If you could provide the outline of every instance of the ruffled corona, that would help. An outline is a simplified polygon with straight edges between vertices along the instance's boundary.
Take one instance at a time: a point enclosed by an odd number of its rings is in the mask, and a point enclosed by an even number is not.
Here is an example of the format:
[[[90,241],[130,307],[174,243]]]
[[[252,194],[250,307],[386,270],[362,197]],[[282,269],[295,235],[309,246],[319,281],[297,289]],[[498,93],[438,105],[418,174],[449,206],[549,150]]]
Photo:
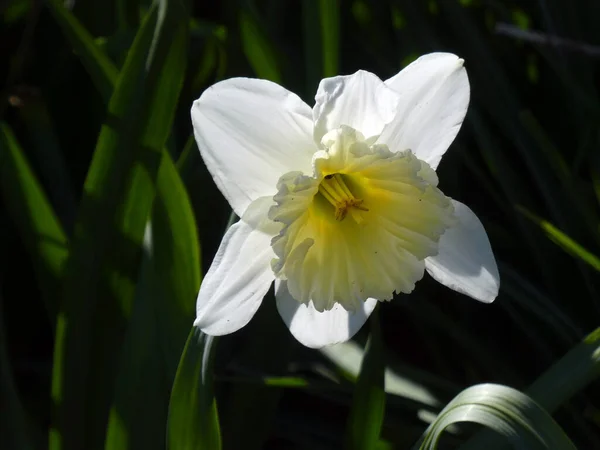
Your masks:
[[[409,293],[423,276],[425,257],[436,255],[440,237],[454,222],[452,202],[437,188],[437,176],[433,170],[409,151],[391,152],[385,145],[373,144],[352,128],[344,126],[326,134],[321,141],[325,150],[317,152],[313,158],[314,176],[308,176],[299,172],[290,172],[280,178],[274,204],[269,213],[270,219],[283,224],[282,231],[272,239],[272,247],[277,257],[271,266],[277,277],[285,280],[292,296],[299,302],[307,303],[311,300],[318,311],[330,310],[337,302],[349,310],[354,310],[366,299],[390,300],[394,292]]]

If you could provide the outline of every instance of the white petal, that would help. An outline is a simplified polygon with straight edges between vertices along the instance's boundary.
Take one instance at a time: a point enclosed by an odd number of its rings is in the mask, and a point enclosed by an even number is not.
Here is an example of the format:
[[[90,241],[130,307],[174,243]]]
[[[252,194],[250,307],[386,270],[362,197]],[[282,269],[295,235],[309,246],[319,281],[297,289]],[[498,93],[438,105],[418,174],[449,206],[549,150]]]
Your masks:
[[[390,122],[395,116],[397,106],[398,96],[393,90],[388,87],[374,74],[361,70],[352,75],[335,77],[323,79],[320,83],[315,97],[316,103],[313,109],[313,116],[315,127],[314,134],[315,142],[320,144],[322,138],[328,131],[338,128],[342,125],[350,126],[368,138],[380,134],[386,124]]]
[[[340,304],[336,304],[330,311],[319,312],[314,308],[312,301],[307,305],[294,300],[289,292],[285,281],[276,280],[275,284],[277,309],[293,336],[304,345],[311,348],[318,348],[346,341],[352,338],[365,322],[377,304],[377,300],[372,298],[364,302],[362,308],[353,313],[346,310]]]
[[[457,201],[452,200],[458,220],[457,224],[446,231],[439,241],[439,255],[425,259],[425,265],[429,274],[439,282],[454,290],[486,303],[490,303],[497,297],[500,283],[499,275],[496,263],[485,229],[475,214],[465,205]]]
[[[294,170],[312,173],[311,159],[316,147],[312,139],[313,127],[311,109],[299,97],[276,84],[265,80],[234,78],[218,83],[207,89],[193,105],[191,111],[195,137],[202,156],[217,185],[238,216],[242,216],[247,206],[258,197],[275,195],[277,181],[284,173]]]
[[[234,332],[246,325],[257,311],[274,278],[269,262],[275,257],[270,246],[271,234],[256,230],[245,221],[241,220],[227,230],[210,268],[203,279],[197,299],[197,317],[194,324],[208,335],[222,335]]]
[[[425,161],[435,169],[460,129],[467,110],[470,96],[469,83],[463,60],[452,54],[446,53],[432,53],[419,58],[385,83],[399,94],[400,101],[396,117],[385,129],[380,137],[379,142],[387,144],[392,151],[412,150],[418,158]]]

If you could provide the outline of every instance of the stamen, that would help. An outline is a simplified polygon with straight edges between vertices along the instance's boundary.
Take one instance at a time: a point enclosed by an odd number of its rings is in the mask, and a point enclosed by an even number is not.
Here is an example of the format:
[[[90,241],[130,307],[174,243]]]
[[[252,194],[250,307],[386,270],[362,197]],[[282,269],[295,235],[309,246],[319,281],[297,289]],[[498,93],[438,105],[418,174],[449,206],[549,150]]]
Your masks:
[[[348,311],[358,310],[361,302],[370,298],[384,300],[392,298],[393,293],[409,293],[423,276],[425,269],[425,258],[437,254],[440,237],[455,221],[452,203],[436,186],[437,180],[428,164],[420,160],[410,152],[392,152],[383,145],[369,146],[356,131],[345,127],[329,132],[327,154],[314,161],[315,175],[311,176],[291,172],[281,177],[278,184],[278,192],[273,198],[275,202],[269,212],[269,219],[283,226],[270,243],[277,258],[272,261],[273,272],[278,279],[287,281],[287,287],[292,297],[299,302],[307,304],[311,301],[317,311],[326,311],[340,305]]]
[[[353,198],[353,195],[348,188],[341,178],[340,174],[335,174],[337,175],[333,177],[333,179],[337,187],[348,197]]]
[[[319,186],[319,192],[335,209],[335,218],[339,221],[343,220],[346,216],[350,208],[355,208],[365,212],[369,209],[362,205],[363,199],[356,199],[345,183],[340,173],[326,175]],[[352,212],[352,216],[357,223],[362,222],[362,217],[358,214]]]

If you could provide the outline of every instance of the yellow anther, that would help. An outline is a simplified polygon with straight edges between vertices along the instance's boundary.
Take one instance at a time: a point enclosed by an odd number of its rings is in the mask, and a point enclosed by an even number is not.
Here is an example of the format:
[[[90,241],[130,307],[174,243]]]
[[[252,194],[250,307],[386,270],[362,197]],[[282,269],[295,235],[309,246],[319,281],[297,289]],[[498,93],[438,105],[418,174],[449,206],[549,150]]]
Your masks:
[[[339,221],[343,220],[346,216],[350,208],[355,208],[365,212],[369,209],[362,205],[363,199],[356,199],[345,183],[343,177],[338,173],[325,176],[319,186],[319,192],[335,209],[335,218]],[[356,219],[361,217],[356,214],[352,214],[352,217],[358,222],[363,221]]]

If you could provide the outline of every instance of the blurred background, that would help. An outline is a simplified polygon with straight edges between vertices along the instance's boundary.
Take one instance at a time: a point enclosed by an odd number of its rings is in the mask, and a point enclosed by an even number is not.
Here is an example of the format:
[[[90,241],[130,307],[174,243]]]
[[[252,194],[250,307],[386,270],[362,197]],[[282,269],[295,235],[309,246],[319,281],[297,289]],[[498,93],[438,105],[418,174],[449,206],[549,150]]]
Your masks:
[[[0,0],[0,446],[4,449],[153,449],[170,448],[341,449],[354,432],[375,436],[364,448],[411,448],[439,412],[460,391],[478,383],[500,383],[526,392],[547,410],[579,449],[600,448],[597,332],[600,315],[600,96],[600,3],[596,0],[561,1],[435,0],[230,0],[216,1],[70,0]],[[234,76],[269,78],[298,94],[311,106],[321,78],[366,69],[386,80],[423,53],[449,51],[464,59],[471,85],[471,102],[464,126],[438,169],[441,191],[471,206],[486,227],[501,273],[501,293],[493,305],[479,304],[424,277],[411,296],[400,296],[380,307],[378,325],[364,326],[353,342],[321,352],[304,348],[292,339],[276,312],[271,294],[249,326],[216,342],[191,331],[196,293],[232,215],[203,164],[191,134],[190,105],[210,84]],[[478,430],[471,427],[451,427],[438,448],[457,448]],[[359,365],[371,332],[371,364]]]

